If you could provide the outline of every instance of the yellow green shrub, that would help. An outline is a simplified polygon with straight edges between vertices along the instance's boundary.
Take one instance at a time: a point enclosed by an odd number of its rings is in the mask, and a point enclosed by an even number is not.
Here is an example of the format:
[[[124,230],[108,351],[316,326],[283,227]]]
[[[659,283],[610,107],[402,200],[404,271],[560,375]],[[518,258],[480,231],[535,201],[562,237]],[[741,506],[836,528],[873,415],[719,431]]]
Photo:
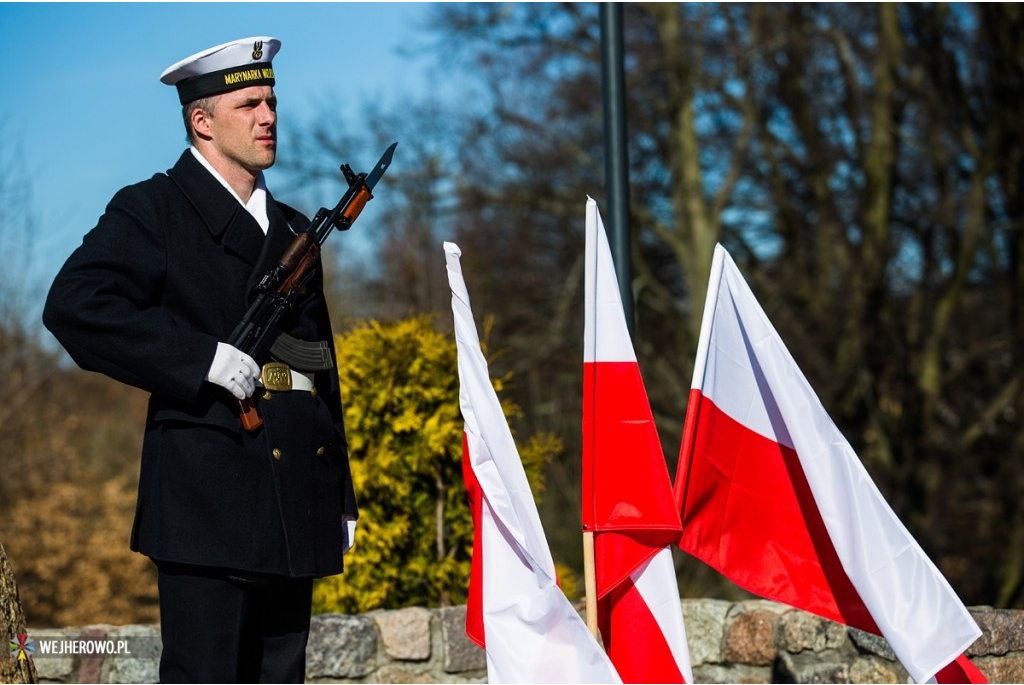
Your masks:
[[[472,549],[473,528],[461,468],[463,421],[460,413],[456,348],[453,338],[436,331],[431,317],[422,316],[391,323],[368,321],[336,339],[336,344],[351,468],[360,509],[356,546],[347,554],[345,573],[317,581],[314,591],[314,612],[360,613],[375,609],[460,604],[466,601]],[[558,438],[550,435],[537,435],[520,446],[521,456],[536,497],[543,488],[541,473],[548,461],[563,448]],[[503,402],[506,416],[516,416],[518,408]],[[500,394],[503,380],[493,381]]]

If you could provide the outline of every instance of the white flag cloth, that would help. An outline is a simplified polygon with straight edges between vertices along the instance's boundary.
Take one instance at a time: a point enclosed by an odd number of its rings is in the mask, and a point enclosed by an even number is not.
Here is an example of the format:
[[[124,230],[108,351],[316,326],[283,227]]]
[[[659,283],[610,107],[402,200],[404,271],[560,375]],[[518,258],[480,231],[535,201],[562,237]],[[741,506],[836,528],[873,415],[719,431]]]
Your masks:
[[[514,440],[489,377],[488,366],[482,352],[460,263],[461,250],[454,243],[444,242],[457,347],[461,407],[470,462],[482,496],[482,610],[488,677],[490,683],[617,683],[622,682],[609,659],[557,585],[554,565],[532,494]]]
[[[883,636],[913,679],[922,684],[956,659],[982,632],[944,577],[891,510],[846,439],[831,420],[725,249],[719,245],[715,251],[695,366],[676,487],[682,506],[683,537],[679,545],[753,592]]]

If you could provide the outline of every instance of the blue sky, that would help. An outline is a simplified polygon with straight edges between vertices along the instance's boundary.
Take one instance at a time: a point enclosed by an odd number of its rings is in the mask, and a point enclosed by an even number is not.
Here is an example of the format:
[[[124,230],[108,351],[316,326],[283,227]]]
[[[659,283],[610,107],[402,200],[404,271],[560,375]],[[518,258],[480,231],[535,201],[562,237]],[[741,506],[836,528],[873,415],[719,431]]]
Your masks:
[[[4,49],[4,76],[0,84],[3,143],[18,151],[17,157],[31,182],[33,198],[31,209],[37,232],[32,249],[30,272],[45,291],[59,267],[99,217],[114,191],[171,167],[186,145],[175,89],[159,82],[159,74],[169,65],[210,46],[247,36],[268,35],[282,39],[282,48],[275,60],[282,147],[288,146],[286,121],[304,119],[327,94],[343,96],[355,115],[370,103],[400,106],[405,99],[413,101],[428,90],[437,67],[432,56],[410,57],[408,47],[420,44],[431,3],[0,3],[0,44]],[[370,168],[375,159],[342,159],[358,171]],[[324,198],[318,203],[333,206],[337,198]],[[267,182],[274,191],[273,169]]]

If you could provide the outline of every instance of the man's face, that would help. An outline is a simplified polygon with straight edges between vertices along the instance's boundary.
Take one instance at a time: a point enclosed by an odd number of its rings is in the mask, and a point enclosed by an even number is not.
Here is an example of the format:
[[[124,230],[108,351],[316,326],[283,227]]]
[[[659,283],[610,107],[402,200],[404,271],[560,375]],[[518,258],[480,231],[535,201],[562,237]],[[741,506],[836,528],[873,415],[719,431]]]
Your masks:
[[[216,101],[212,111],[206,113],[210,142],[219,154],[229,163],[237,165],[254,174],[273,165],[276,154],[276,97],[271,86],[252,86],[216,96]]]

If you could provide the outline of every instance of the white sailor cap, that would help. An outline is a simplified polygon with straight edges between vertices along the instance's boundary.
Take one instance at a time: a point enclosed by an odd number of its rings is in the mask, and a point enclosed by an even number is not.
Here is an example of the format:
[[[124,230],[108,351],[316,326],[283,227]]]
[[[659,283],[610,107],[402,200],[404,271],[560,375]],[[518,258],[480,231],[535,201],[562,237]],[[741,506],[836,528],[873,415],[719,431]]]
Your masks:
[[[164,83],[177,87],[180,103],[185,104],[197,99],[245,87],[260,85],[274,85],[274,74],[271,61],[281,47],[281,41],[273,37],[259,36],[240,39],[204,50],[176,63],[164,70],[159,79]]]

